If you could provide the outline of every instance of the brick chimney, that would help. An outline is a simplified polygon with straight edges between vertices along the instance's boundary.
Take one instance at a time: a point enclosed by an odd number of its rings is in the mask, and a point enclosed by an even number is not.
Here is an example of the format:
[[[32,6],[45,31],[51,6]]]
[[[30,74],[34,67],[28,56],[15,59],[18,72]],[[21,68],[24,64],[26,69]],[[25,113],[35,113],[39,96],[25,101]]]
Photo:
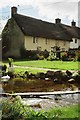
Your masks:
[[[72,19],[71,26],[76,26],[76,22],[74,22],[74,19],[73,21]]]
[[[56,20],[55,18],[55,22],[56,24],[60,24],[61,23],[61,19],[57,18]]]
[[[12,18],[14,14],[17,14],[17,7],[13,6],[12,8],[11,6],[11,16]]]

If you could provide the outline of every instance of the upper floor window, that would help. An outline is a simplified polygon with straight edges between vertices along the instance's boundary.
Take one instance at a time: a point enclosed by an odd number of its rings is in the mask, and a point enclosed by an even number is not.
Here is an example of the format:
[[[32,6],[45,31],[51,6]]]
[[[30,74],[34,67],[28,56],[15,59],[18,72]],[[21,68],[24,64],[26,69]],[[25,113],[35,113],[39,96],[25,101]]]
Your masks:
[[[45,44],[48,44],[48,39],[46,37],[45,42]]]
[[[77,39],[75,39],[75,43],[77,43]]]

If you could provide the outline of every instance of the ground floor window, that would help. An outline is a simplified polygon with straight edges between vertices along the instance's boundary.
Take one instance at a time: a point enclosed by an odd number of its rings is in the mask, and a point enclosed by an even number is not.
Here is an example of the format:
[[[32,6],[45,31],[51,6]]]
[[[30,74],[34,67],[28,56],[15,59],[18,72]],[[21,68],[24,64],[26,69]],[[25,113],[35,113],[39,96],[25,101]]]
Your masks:
[[[35,37],[33,37],[33,43],[37,42],[35,41]]]
[[[38,46],[37,49],[39,51],[41,51],[41,46]]]
[[[62,48],[62,51],[65,51],[65,48]]]
[[[34,43],[38,43],[38,37],[34,37],[32,38],[33,42]]]

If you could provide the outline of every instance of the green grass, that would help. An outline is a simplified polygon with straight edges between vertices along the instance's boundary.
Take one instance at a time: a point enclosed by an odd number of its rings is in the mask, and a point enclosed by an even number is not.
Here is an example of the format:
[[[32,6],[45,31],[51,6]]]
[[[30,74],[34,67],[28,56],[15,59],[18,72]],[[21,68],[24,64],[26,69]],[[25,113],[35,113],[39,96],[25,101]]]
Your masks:
[[[45,110],[37,111],[37,110],[35,111],[28,106],[27,105],[23,105],[19,96],[18,97],[10,99],[8,98],[7,100],[3,100],[2,103],[2,113],[3,111],[2,117],[3,119],[1,120],[9,120],[7,119],[14,120],[47,120],[45,119],[50,120],[55,120],[53,119],[58,120],[61,118],[65,119],[64,120],[66,119],[71,120],[72,117],[73,119],[78,120],[80,117],[80,103],[79,105],[75,104],[77,105],[73,105],[62,107],[57,107],[49,110]]]
[[[79,66],[79,62],[75,61],[77,62],[71,61],[66,62],[60,61],[54,61],[40,60],[35,60],[37,61],[33,60],[35,61],[17,61],[13,62],[14,65],[21,66],[33,67],[38,68],[45,68],[52,69],[65,70],[79,70],[80,69]]]
[[[54,112],[57,116],[59,116],[59,118],[80,118],[80,105],[72,105],[68,106],[59,108],[52,109],[47,112],[51,115],[49,116],[52,116]],[[56,113],[57,113],[58,114],[56,114]]]
[[[27,71],[30,73],[31,73],[35,74],[41,72],[46,72],[48,70],[40,70],[28,68],[19,68],[17,67],[14,69],[14,73],[17,73],[15,74],[19,73],[23,74],[26,70]]]

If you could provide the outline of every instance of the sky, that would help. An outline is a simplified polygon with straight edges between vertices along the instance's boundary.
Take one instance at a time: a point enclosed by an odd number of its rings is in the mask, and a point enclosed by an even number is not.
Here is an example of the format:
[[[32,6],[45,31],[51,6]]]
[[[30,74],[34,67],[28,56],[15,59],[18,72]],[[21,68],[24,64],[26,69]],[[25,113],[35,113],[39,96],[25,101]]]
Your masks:
[[[76,22],[77,26],[79,25],[78,22],[79,24],[78,11],[79,11],[78,6],[79,0],[0,0],[0,33],[4,27],[4,26],[9,18],[11,17],[11,7],[16,6],[18,9],[18,13],[21,14],[32,17],[46,21],[55,23],[55,19],[58,18],[60,18],[62,23],[64,24],[71,25],[71,21],[74,20]]]

